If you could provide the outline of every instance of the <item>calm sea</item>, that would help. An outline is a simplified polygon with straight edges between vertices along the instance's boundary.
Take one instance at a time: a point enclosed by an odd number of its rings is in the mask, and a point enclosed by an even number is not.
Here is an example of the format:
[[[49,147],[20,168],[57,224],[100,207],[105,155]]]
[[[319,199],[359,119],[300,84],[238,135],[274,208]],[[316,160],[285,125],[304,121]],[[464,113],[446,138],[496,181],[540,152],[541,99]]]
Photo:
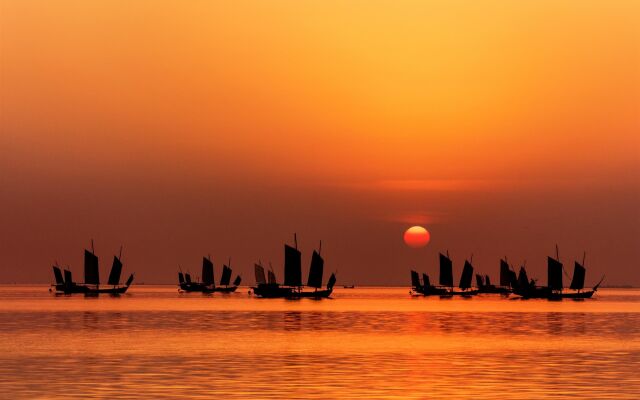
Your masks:
[[[256,299],[248,295],[246,287],[231,295],[179,294],[174,286],[132,286],[129,294],[119,297],[54,296],[44,286],[0,286],[0,398],[222,398],[226,399],[285,398],[403,398],[455,398],[494,399],[553,398],[640,399],[640,289],[601,289],[591,301],[509,300],[491,294],[470,299],[412,298],[406,288],[374,288],[336,289],[333,299],[309,300]]]

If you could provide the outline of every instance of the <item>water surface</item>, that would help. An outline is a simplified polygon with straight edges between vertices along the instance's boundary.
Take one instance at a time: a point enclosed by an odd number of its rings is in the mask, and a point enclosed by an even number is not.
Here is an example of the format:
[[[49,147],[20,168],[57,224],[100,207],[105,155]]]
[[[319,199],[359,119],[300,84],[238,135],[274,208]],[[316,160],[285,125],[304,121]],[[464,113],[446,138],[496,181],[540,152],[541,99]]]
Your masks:
[[[0,286],[0,391],[14,398],[142,398],[209,398],[216,396],[227,398],[469,398],[480,399],[565,398],[640,398],[640,289],[601,289],[591,301],[511,300],[494,295],[450,299],[409,297],[407,288],[371,288],[337,289],[332,299],[310,300],[257,299],[248,295],[246,287],[231,295],[180,294],[171,286],[133,286],[129,294],[117,297],[54,296],[41,286]]]

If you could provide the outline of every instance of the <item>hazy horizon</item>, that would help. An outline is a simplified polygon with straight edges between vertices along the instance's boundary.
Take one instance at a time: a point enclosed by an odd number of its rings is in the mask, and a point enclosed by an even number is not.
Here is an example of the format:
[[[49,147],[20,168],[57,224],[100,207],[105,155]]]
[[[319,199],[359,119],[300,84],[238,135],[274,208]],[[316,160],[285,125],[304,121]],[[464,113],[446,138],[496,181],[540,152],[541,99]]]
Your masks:
[[[178,266],[199,275],[202,255],[212,254],[217,278],[228,257],[246,285],[253,282],[253,262],[272,263],[278,278],[282,278],[283,245],[297,233],[306,275],[312,250],[321,242],[327,271],[338,271],[338,284],[408,285],[410,268],[438,277],[437,252],[451,252],[456,282],[464,260],[472,255],[476,270],[497,278],[499,258],[506,256],[517,267],[525,261],[530,275],[546,283],[546,255],[554,255],[557,243],[568,274],[586,250],[587,285],[596,283],[604,273],[607,285],[640,285],[640,36],[639,2],[513,2],[504,0],[405,2],[383,1],[366,2],[228,1],[47,2],[2,0],[0,10],[0,283],[50,283],[52,262],[70,265],[76,279],[81,279],[83,250],[94,239],[103,277],[107,276],[112,256],[124,245],[124,273],[136,272],[137,282],[175,283]],[[431,232],[431,242],[423,249],[411,249],[402,242],[403,231],[413,225],[423,225]]]

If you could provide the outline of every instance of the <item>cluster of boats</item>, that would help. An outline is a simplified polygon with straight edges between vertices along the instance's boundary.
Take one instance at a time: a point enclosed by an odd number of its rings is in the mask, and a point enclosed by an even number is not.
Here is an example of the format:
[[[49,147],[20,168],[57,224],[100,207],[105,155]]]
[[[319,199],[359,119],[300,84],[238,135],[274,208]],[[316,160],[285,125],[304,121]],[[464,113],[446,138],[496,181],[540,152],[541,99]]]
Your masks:
[[[131,274],[125,283],[121,285],[120,281],[123,265],[121,260],[122,256],[122,247],[118,256],[114,256],[112,266],[106,286],[100,284],[99,264],[99,260],[95,253],[92,240],[91,245],[91,251],[85,249],[84,254],[84,282],[80,283],[74,282],[69,266],[63,270],[57,263],[53,266],[53,270],[55,283],[52,287],[56,293],[67,294],[81,293],[86,295],[109,294],[122,294],[126,292],[134,280],[134,274]]]
[[[239,274],[231,285],[232,270],[230,266],[232,260],[229,260],[229,265],[223,265],[220,281],[218,286],[215,285],[214,276],[214,267],[209,255],[209,257],[203,257],[202,272],[201,281],[196,281],[192,280],[191,276],[188,272],[184,274],[180,271],[178,274],[179,284],[179,290],[183,292],[191,292],[214,293],[214,292],[229,293],[235,292],[241,282],[241,278]]]
[[[604,277],[592,288],[585,290],[585,281],[586,271],[583,258],[582,263],[575,261],[573,274],[569,287],[565,288],[563,284],[563,275],[567,275],[559,258],[556,246],[556,258],[547,257],[547,286],[539,286],[535,279],[529,279],[525,266],[521,266],[517,274],[506,258],[500,260],[500,277],[498,285],[492,284],[489,275],[475,274],[475,286],[472,285],[474,270],[472,259],[465,260],[458,285],[454,286],[453,263],[448,253],[439,253],[439,279],[437,285],[433,284],[426,273],[422,273],[422,279],[416,270],[411,271],[411,295],[424,296],[462,296],[466,297],[482,294],[516,295],[526,299],[537,298],[554,300],[566,298],[575,299],[591,298],[602,282]],[[323,289],[324,260],[321,254],[321,242],[317,250],[313,250],[306,285],[302,282],[302,255],[298,248],[296,235],[294,233],[294,246],[284,244],[284,282],[279,284],[272,266],[266,272],[260,261],[254,265],[256,285],[250,288],[255,296],[263,298],[327,298],[332,294],[336,281],[335,273],[331,274]],[[124,284],[120,283],[122,271],[122,247],[118,256],[114,255],[112,266],[106,285],[100,284],[99,260],[95,253],[92,240],[90,250],[84,249],[84,282],[80,283],[73,280],[72,273],[68,267],[63,269],[56,263],[53,267],[55,282],[51,287],[56,293],[67,294],[81,293],[86,295],[109,294],[117,295],[125,293],[131,285],[135,274],[131,274]],[[240,274],[231,282],[232,273],[231,262],[223,265],[219,285],[214,284],[214,266],[210,257],[203,257],[201,278],[192,279],[191,273],[178,272],[178,286],[180,292],[223,293],[234,293],[242,281]]]
[[[302,276],[301,253],[297,247],[297,238],[294,233],[294,239],[295,247],[284,244],[284,284],[277,283],[276,276],[272,268],[267,271],[267,276],[265,276],[265,268],[259,263],[254,265],[256,284],[252,289],[254,295],[264,298],[327,298],[332,294],[336,281],[335,273],[332,273],[328,281],[325,289],[322,289],[322,284],[324,268],[324,260],[321,255],[321,241],[318,250],[314,250],[312,254],[308,278],[305,286],[313,290],[304,290],[304,286],[302,282]]]
[[[533,298],[556,300],[565,298],[576,299],[582,299],[591,298],[602,282],[604,277],[590,290],[584,290],[586,270],[584,266],[584,257],[582,263],[575,261],[574,270],[570,285],[567,289],[563,285],[563,275],[567,275],[559,258],[556,246],[556,258],[547,257],[548,278],[546,286],[538,286],[535,279],[529,279],[525,266],[521,266],[518,275],[505,259],[500,259],[500,276],[499,285],[492,285],[489,275],[476,274],[476,287],[472,287],[472,281],[474,270],[471,260],[465,260],[460,280],[457,288],[454,287],[453,276],[453,263],[448,254],[439,254],[440,273],[438,285],[433,285],[427,274],[423,273],[421,282],[419,274],[415,270],[411,270],[412,289],[410,293],[414,295],[430,296],[434,295],[447,297],[452,296],[471,296],[483,293],[507,295],[513,294],[526,299]]]

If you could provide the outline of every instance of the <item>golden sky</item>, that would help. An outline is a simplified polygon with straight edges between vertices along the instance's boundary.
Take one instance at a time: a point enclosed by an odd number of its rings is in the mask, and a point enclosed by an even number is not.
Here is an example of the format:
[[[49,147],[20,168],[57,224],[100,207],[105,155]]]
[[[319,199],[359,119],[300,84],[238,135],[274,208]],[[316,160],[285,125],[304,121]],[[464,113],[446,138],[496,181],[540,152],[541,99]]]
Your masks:
[[[81,248],[93,236],[107,257],[124,241],[131,266],[147,281],[171,281],[178,263],[197,265],[202,254],[212,253],[214,260],[234,256],[247,279],[254,258],[271,259],[280,271],[282,242],[298,231],[307,253],[320,237],[325,241],[328,268],[338,267],[344,281],[406,283],[410,266],[434,272],[437,251],[449,248],[459,261],[473,253],[478,268],[495,274],[499,255],[523,261],[545,282],[544,258],[558,242],[568,264],[585,250],[594,257],[590,272],[607,274],[612,283],[623,283],[640,256],[640,2],[634,1],[58,1],[0,0],[0,221],[0,266],[22,266],[0,280],[47,281],[50,262],[57,257],[80,271]],[[415,223],[425,223],[432,233],[432,244],[420,251],[403,247],[402,230]],[[633,283],[640,284],[640,274],[633,272]]]

